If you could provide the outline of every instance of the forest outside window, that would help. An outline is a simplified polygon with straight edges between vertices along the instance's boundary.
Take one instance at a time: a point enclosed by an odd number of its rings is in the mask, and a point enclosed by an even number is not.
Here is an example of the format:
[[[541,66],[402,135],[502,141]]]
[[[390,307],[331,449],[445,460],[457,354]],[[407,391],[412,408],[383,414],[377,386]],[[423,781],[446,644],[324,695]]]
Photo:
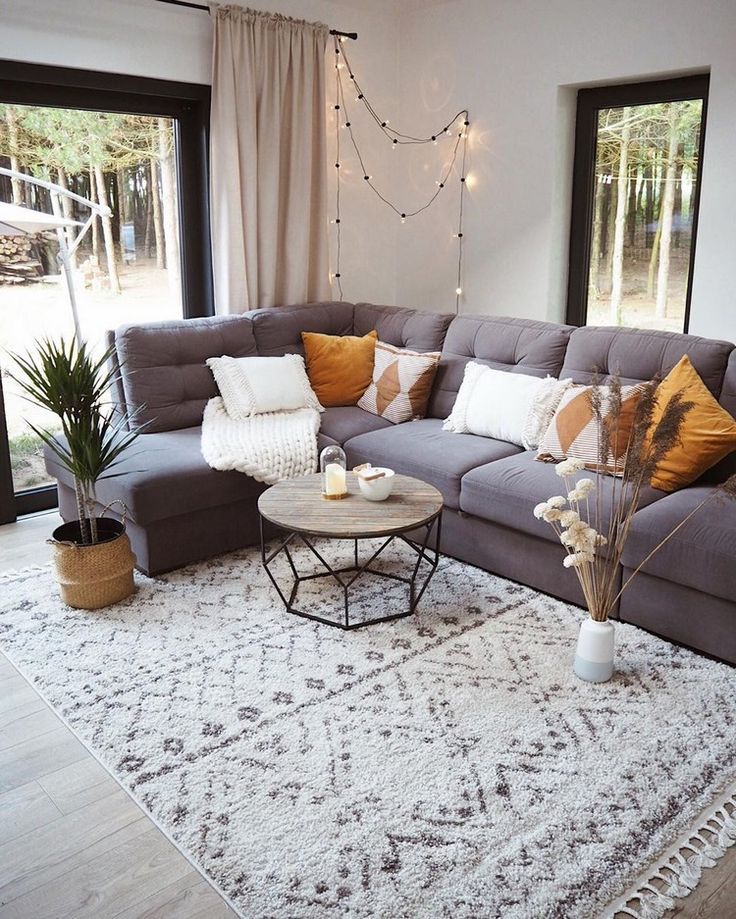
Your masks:
[[[32,354],[37,339],[50,338],[58,342],[78,334],[97,357],[107,348],[106,331],[127,323],[166,320],[212,314],[212,293],[208,226],[207,155],[210,90],[209,86],[0,61],[0,200],[8,214],[22,208],[65,221],[66,247],[74,250],[64,274],[59,263],[60,239],[53,230],[34,233],[14,226],[0,233],[0,523],[55,505],[57,492],[47,472],[36,427],[55,428],[59,420],[28,404],[9,370],[13,365],[9,354]],[[66,285],[74,291],[74,310]]]
[[[707,75],[673,80],[611,86],[579,91],[577,116],[568,296],[568,322],[577,325],[613,325],[687,332],[696,236],[708,86]]]

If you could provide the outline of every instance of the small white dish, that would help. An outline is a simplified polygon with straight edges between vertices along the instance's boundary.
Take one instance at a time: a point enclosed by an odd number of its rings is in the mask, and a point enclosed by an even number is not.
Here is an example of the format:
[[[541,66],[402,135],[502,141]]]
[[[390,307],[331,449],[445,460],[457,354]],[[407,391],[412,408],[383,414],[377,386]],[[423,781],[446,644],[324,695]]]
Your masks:
[[[366,470],[367,474],[374,475],[377,473],[383,473],[382,477],[371,480],[367,480],[359,472],[357,475],[361,495],[368,500],[373,501],[381,501],[385,500],[390,496],[393,487],[395,471],[386,467],[372,467]]]

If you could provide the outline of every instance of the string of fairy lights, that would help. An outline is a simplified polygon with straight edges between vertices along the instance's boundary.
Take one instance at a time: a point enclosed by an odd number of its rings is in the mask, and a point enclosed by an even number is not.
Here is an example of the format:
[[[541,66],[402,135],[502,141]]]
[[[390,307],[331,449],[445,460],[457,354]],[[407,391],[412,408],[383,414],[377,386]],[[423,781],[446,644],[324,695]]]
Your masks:
[[[363,173],[364,182],[381,201],[394,212],[402,224],[425,211],[436,201],[440,194],[452,184],[456,164],[459,158],[459,187],[456,232],[452,234],[457,241],[457,264],[455,298],[455,312],[459,312],[460,298],[462,294],[464,235],[463,231],[468,139],[470,125],[468,109],[461,110],[446,124],[434,133],[424,138],[401,132],[391,126],[388,120],[381,117],[368,99],[355,74],[343,45],[344,38],[334,35],[335,65],[335,166],[336,172],[335,215],[332,221],[335,226],[335,270],[330,279],[336,283],[340,298],[343,299],[341,264],[342,248],[341,177],[341,133],[346,132]],[[388,140],[393,150],[402,145],[435,145],[444,140],[455,137],[450,156],[436,183],[435,190],[424,204],[412,210],[398,205],[376,186],[354,133],[345,89],[344,72],[348,75],[350,88],[355,92],[355,102],[360,103]]]

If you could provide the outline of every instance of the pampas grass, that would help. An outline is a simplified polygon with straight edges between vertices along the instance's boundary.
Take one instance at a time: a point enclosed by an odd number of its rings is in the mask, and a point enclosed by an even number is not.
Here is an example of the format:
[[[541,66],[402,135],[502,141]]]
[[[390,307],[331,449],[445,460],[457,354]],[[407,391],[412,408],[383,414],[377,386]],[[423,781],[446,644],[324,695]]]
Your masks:
[[[648,486],[659,464],[680,441],[683,424],[695,404],[684,399],[682,393],[675,394],[664,407],[658,424],[654,424],[659,380],[654,380],[642,385],[624,451],[619,449],[622,424],[623,406],[620,377],[615,376],[607,383],[607,393],[597,378],[587,393],[598,431],[596,472],[601,476],[611,472],[611,490],[608,505],[608,525],[604,527],[603,497],[599,483],[593,488],[577,489],[573,476],[583,465],[569,459],[558,464],[557,471],[565,483],[567,512],[557,497],[536,506],[534,514],[552,525],[567,550],[565,566],[573,569],[579,581],[592,619],[601,622],[606,621],[623,593],[640,570],[690,519],[712,500],[736,500],[736,474],[717,487],[659,542],[617,590],[619,568],[634,516],[640,505],[643,489]],[[591,490],[595,491],[594,500],[590,500]],[[613,455],[613,469],[609,461]]]

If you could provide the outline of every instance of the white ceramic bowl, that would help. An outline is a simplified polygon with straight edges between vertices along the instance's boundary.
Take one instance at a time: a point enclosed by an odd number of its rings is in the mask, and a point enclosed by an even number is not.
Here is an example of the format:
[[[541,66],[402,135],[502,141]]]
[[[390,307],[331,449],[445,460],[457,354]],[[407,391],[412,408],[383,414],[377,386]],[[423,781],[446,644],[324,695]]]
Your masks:
[[[369,473],[374,474],[381,471],[385,474],[380,478],[371,481],[367,481],[359,474],[357,475],[360,491],[363,497],[371,501],[381,501],[385,500],[390,496],[393,486],[395,474],[394,470],[384,467],[372,467]]]

